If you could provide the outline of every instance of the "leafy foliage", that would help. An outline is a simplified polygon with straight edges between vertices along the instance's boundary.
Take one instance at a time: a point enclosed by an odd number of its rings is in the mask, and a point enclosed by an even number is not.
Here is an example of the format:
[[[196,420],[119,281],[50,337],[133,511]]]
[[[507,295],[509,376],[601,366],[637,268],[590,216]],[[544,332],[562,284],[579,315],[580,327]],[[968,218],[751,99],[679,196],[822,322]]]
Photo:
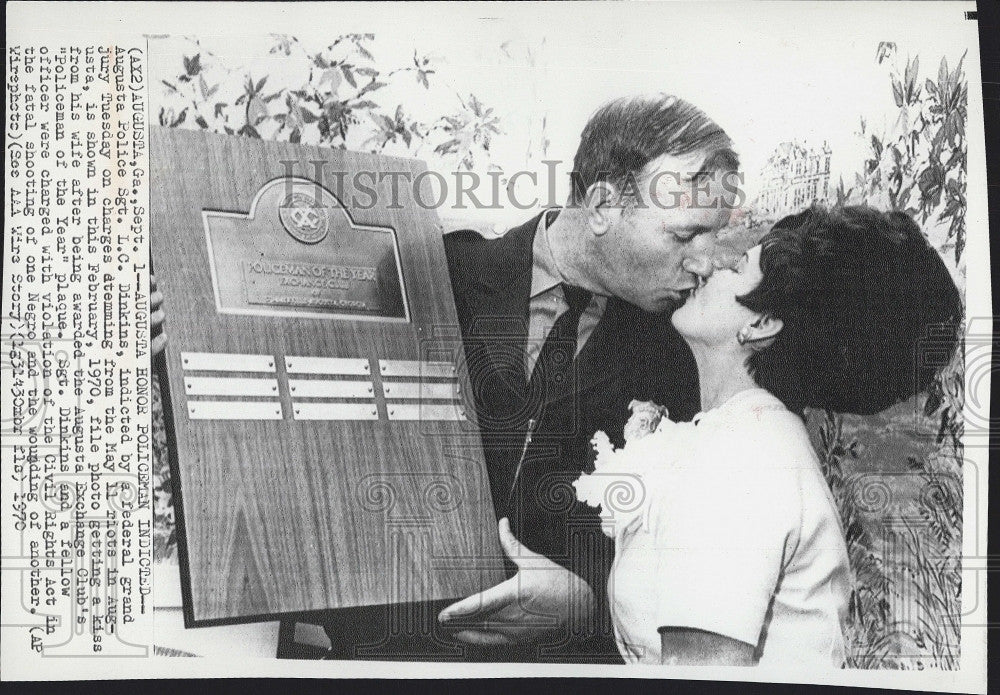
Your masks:
[[[849,199],[863,200],[881,208],[905,211],[925,224],[946,225],[944,235],[937,246],[952,253],[956,265],[960,264],[965,246],[966,178],[967,146],[965,128],[967,117],[968,84],[963,68],[964,57],[951,69],[945,56],[939,62],[936,79],[927,78],[921,84],[919,74],[919,56],[907,59],[901,72],[896,64],[896,44],[883,42],[877,50],[877,62],[893,63],[889,76],[893,99],[897,108],[896,121],[881,134],[867,133],[867,123],[862,119],[859,135],[869,137],[870,152]]]
[[[962,343],[929,390],[922,406],[896,407],[887,424],[873,432],[857,419],[826,412],[809,413],[825,474],[841,513],[855,582],[850,607],[848,666],[859,668],[958,668],[961,614],[962,449],[964,390],[964,347]],[[850,189],[841,180],[835,191],[835,205],[866,203],[879,208],[903,211],[915,217],[942,256],[952,258],[958,277],[964,277],[962,259],[965,246],[967,81],[960,60],[953,69],[942,56],[935,78],[920,81],[920,57],[907,58],[900,70],[895,43],[881,42],[876,53],[876,63],[890,65],[889,84],[896,109],[895,120],[884,132],[873,134],[862,117],[859,132],[870,152]],[[914,431],[928,434],[920,443],[918,454],[894,461],[883,441],[895,434],[914,441]],[[890,504],[876,515],[866,514],[864,481],[870,481],[874,471]]]
[[[373,33],[340,35],[320,51],[308,49],[294,36],[274,35],[270,53],[289,58],[303,68],[302,79],[287,76],[253,75],[242,67],[231,68],[192,38],[194,54],[182,56],[182,70],[174,80],[161,80],[164,90],[158,123],[170,127],[196,128],[224,134],[350,149],[418,156],[433,155],[458,168],[470,169],[489,164],[492,138],[502,133],[499,117],[475,95],[455,95],[453,109],[425,121],[417,117],[398,99],[397,88],[415,85],[427,92],[449,88],[439,84],[433,59],[415,51],[409,64],[389,69],[380,66],[372,51]]]

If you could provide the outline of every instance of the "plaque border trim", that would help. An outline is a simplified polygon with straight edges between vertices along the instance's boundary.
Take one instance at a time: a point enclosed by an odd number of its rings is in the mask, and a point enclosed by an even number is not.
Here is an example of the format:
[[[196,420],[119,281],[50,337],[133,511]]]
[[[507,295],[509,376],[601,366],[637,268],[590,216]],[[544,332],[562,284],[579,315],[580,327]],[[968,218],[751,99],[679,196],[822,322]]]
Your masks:
[[[202,209],[201,213],[216,309],[219,314],[291,318],[361,321],[387,323],[412,323],[412,318],[407,288],[403,275],[403,267],[396,230],[390,227],[356,223],[348,210],[337,196],[317,182],[298,176],[279,176],[264,183],[255,194],[246,213]],[[208,223],[208,216],[247,220],[255,219],[257,205],[264,192],[277,183],[286,181],[318,187],[327,193],[337,204],[338,209],[343,212],[352,228],[381,233],[390,233],[405,317],[386,317],[358,314],[349,314],[330,312],[290,311],[278,309],[273,310],[248,308],[236,309],[222,305],[216,271],[215,255]]]

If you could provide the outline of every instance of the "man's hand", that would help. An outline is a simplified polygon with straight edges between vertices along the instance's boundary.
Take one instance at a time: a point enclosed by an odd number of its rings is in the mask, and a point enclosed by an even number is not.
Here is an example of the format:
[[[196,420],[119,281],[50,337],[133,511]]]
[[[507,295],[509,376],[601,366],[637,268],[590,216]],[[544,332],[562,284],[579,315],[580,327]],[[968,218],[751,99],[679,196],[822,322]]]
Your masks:
[[[561,642],[567,638],[570,620],[590,621],[592,613],[593,591],[580,577],[545,557],[524,548],[511,532],[508,519],[504,518],[499,522],[499,536],[504,552],[519,567],[515,576],[491,588],[448,606],[437,617],[442,624],[457,630],[455,638],[464,643],[485,646],[538,644]]]
[[[163,352],[167,341],[167,337],[163,332],[163,326],[165,319],[165,314],[161,307],[163,300],[163,294],[157,290],[155,277],[151,273],[150,278],[150,308],[151,354],[154,358]]]

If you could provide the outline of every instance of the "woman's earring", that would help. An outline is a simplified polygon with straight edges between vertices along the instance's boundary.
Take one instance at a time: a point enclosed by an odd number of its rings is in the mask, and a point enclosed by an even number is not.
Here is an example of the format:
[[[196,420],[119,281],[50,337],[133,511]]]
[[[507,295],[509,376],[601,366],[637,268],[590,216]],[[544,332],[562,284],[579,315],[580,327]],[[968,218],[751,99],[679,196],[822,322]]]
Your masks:
[[[739,329],[736,335],[737,342],[742,346],[746,345],[750,340],[750,335],[748,330],[745,326],[744,328]]]

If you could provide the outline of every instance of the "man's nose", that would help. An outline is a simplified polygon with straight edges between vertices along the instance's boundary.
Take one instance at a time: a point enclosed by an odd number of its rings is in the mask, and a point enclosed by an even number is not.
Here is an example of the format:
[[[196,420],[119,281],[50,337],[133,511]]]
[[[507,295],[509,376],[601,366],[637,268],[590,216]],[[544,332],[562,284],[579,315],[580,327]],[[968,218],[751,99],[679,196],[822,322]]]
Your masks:
[[[682,264],[683,269],[688,272],[699,276],[706,279],[710,277],[716,268],[711,258],[706,255],[698,255],[700,256],[690,257],[685,259]]]

